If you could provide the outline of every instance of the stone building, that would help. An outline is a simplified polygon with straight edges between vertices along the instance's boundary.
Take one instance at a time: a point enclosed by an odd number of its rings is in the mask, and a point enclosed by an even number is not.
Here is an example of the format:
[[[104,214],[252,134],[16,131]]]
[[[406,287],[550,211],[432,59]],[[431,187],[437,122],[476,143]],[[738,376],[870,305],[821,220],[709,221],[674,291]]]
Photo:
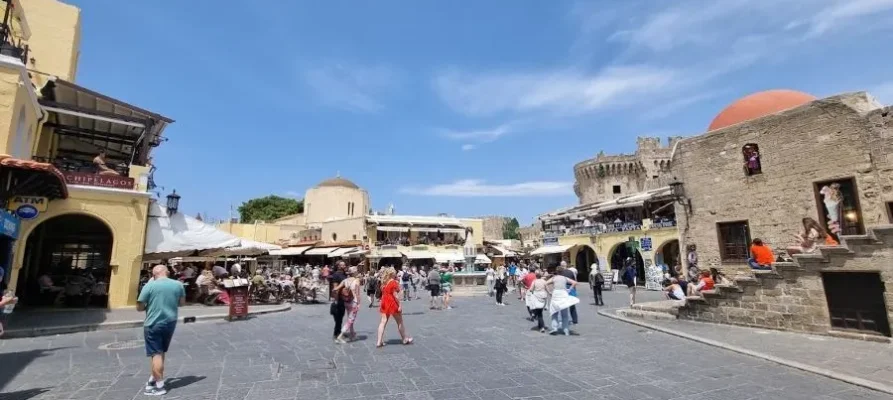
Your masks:
[[[873,338],[890,337],[893,314],[893,293],[884,289],[893,285],[893,107],[884,107],[866,93],[848,93],[821,99],[799,92],[777,90],[758,93],[739,100],[720,112],[704,134],[681,140],[671,157],[671,172],[681,185],[676,185],[676,212],[682,248],[696,244],[700,268],[715,267],[730,277],[731,283],[689,300],[686,306],[643,304],[628,312],[634,314],[663,310],[683,318],[816,333]],[[794,235],[804,232],[804,217],[817,222],[832,240],[819,240],[816,250],[793,255],[791,262],[776,262],[770,271],[751,271],[747,264],[752,239],[760,238],[779,254],[798,242]]]
[[[478,218],[483,221],[483,240],[498,240],[503,239],[504,229],[509,220],[509,218],[501,216],[486,216]]]
[[[661,139],[657,137],[638,137],[636,151],[632,154],[607,155],[602,151],[594,158],[580,162],[574,166],[575,183],[574,188],[580,204],[598,203],[645,191],[666,186],[672,149],[680,138],[672,137],[666,147],[661,145]]]
[[[543,238],[542,223],[535,223],[528,226],[520,227],[519,231],[523,248],[529,250],[542,246],[543,242]]]

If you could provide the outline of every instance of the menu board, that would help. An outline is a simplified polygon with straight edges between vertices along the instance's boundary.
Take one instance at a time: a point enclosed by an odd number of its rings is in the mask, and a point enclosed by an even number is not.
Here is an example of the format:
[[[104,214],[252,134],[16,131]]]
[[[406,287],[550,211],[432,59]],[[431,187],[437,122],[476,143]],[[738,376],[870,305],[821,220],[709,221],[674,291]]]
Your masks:
[[[248,315],[248,287],[244,286],[234,287],[227,289],[230,297],[229,318],[244,317]]]

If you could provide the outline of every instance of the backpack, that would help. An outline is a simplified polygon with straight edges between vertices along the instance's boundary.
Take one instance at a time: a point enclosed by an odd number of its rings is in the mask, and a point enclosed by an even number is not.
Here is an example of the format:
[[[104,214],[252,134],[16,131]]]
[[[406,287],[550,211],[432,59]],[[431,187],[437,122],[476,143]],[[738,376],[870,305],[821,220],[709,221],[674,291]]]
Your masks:
[[[633,281],[633,270],[631,266],[625,266],[622,272],[622,278],[625,284]]]
[[[605,281],[605,280],[602,274],[600,272],[595,274],[595,282],[598,283],[602,283],[602,285]]]
[[[353,293],[348,285],[343,285],[341,289],[340,288],[339,296],[342,301],[346,303],[349,302],[353,301]]]
[[[404,272],[401,279],[402,279],[402,282],[406,282],[406,283],[410,282],[411,278],[411,277],[410,273],[406,272]]]

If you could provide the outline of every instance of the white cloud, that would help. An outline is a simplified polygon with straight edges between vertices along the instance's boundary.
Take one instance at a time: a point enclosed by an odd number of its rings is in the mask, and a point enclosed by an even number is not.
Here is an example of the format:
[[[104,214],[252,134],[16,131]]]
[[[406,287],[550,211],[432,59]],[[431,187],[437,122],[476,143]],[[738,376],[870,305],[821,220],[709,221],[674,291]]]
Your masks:
[[[312,68],[304,71],[303,80],[313,91],[318,100],[329,106],[357,112],[376,112],[384,108],[384,103],[378,98],[398,84],[397,73],[392,69],[385,66],[365,66],[334,64],[334,65]]]
[[[289,197],[299,198],[303,198],[304,194],[296,191],[287,191],[286,190],[285,195]]]
[[[775,42],[772,47],[765,49],[766,54],[771,54],[778,45],[802,42],[854,24],[864,24],[868,18],[884,15],[893,9],[893,0],[780,0],[772,1],[728,0],[709,2],[701,0],[684,0],[666,3],[669,6],[656,10],[643,18],[629,17],[621,25],[608,40],[627,42],[632,50],[645,49],[657,52],[667,52],[685,49],[725,46],[741,37],[754,35],[771,36]],[[592,27],[582,22],[580,26],[581,35],[585,36]],[[604,15],[594,10],[595,15]]]
[[[496,184],[487,184],[485,180],[473,179],[459,180],[452,183],[434,185],[426,187],[406,187],[401,189],[401,193],[416,195],[454,197],[529,197],[564,196],[573,194],[572,182],[552,181],[534,181],[500,185]]]
[[[481,143],[487,143],[495,141],[512,131],[511,125],[507,123],[491,129],[472,130],[468,131],[444,130],[441,135],[451,140],[470,141]]]
[[[595,111],[635,101],[634,97],[647,95],[659,91],[672,84],[677,75],[675,70],[645,66],[617,66],[606,68],[593,74],[572,70],[556,70],[533,72],[489,72],[477,74],[460,72],[455,70],[443,72],[436,76],[433,83],[435,91],[448,106],[461,113],[474,116],[511,112],[521,113],[539,111],[562,115],[572,115]]]
[[[473,150],[477,148],[477,146],[473,144],[464,144],[461,146],[461,150],[464,151],[469,151]]]

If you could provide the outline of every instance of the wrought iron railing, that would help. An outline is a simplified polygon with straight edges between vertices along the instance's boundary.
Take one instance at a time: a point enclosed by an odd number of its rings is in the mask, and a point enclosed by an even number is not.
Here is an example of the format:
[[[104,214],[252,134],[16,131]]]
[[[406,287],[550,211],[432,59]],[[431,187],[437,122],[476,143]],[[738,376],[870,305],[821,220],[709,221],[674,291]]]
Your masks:
[[[544,237],[572,236],[581,235],[594,235],[608,233],[626,232],[640,230],[644,227],[640,222],[619,222],[621,223],[601,224],[596,224],[589,226],[575,226],[563,229],[547,229],[544,233]],[[671,228],[676,226],[676,220],[666,220],[656,221],[652,222],[650,229],[658,229]]]
[[[36,156],[31,158],[35,161],[52,164],[61,171],[91,173],[98,173],[99,169],[90,161],[60,157],[55,158],[39,157]],[[129,167],[125,164],[120,164],[108,163],[107,166],[117,172],[122,176],[129,176]]]
[[[27,65],[30,48],[20,37],[16,37],[17,33],[12,28],[12,18],[13,4],[11,0],[2,0],[4,7],[3,19],[0,23],[0,54],[17,58],[22,61],[23,64]]]

